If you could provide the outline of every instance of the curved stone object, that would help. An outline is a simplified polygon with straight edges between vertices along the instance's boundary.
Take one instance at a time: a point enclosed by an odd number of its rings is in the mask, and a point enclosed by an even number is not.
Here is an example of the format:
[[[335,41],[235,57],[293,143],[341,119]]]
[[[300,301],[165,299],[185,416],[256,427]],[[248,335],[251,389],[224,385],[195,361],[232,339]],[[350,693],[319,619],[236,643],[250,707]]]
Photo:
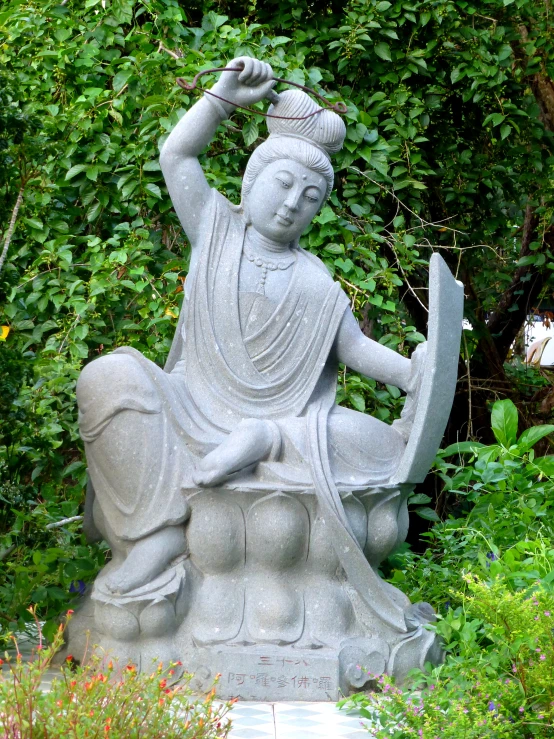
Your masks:
[[[300,237],[329,195],[335,178],[330,156],[340,149],[346,130],[341,118],[299,91],[274,93],[270,66],[249,56],[229,63],[243,72],[223,73],[214,87],[218,98],[206,96],[194,104],[167,138],[159,158],[173,204],[191,245],[191,257],[177,329],[164,370],[130,347],[122,347],[85,365],[77,385],[80,432],[85,444],[89,475],[85,511],[85,531],[92,540],[106,539],[113,555],[69,627],[69,649],[78,656],[89,628],[92,642],[113,656],[149,670],[152,660],[181,661],[199,691],[208,690],[219,672],[218,694],[254,700],[336,700],[339,694],[368,687],[385,671],[403,681],[411,669],[442,658],[434,633],[424,626],[435,617],[429,604],[416,604],[378,575],[379,564],[407,537],[407,500],[415,483],[423,481],[441,441],[454,393],[462,316],[462,290],[438,253],[431,256],[428,343],[419,346],[409,359],[364,336],[350,308],[350,300],[319,259],[299,246]],[[251,105],[269,95],[272,103],[269,137],[254,150],[244,173],[241,205],[234,205],[209,185],[197,160],[235,105]],[[408,394],[401,417],[391,425],[335,403],[338,362],[381,382],[395,385]]]

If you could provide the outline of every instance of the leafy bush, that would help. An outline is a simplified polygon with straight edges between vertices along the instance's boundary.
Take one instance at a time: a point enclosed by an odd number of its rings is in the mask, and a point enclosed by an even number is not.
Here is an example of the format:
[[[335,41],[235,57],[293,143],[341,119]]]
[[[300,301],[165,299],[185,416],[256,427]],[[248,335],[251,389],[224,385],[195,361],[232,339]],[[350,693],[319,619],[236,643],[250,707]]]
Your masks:
[[[232,704],[215,702],[215,688],[203,699],[197,699],[189,686],[190,676],[176,678],[180,663],[175,663],[165,670],[161,664],[153,666],[151,674],[140,672],[131,664],[122,666],[94,656],[86,667],[78,666],[70,656],[47,692],[40,687],[55,654],[63,642],[63,624],[49,647],[39,646],[33,660],[24,663],[19,652],[0,673],[0,729],[6,739],[58,739],[65,736],[80,739],[105,737],[112,739],[226,739],[232,726],[227,716]]]
[[[391,557],[384,567],[385,574],[415,600],[427,600],[440,608],[452,604],[450,590],[459,591],[459,574],[465,570],[485,577],[496,568],[495,560],[501,555],[505,563],[513,562],[511,578],[518,587],[538,577],[534,570],[524,573],[520,565],[529,555],[539,563],[538,551],[548,551],[548,542],[554,540],[554,456],[535,457],[533,446],[541,439],[554,432],[554,425],[531,426],[518,437],[518,412],[510,399],[494,403],[491,420],[497,444],[487,445],[470,441],[453,444],[439,453],[434,467],[443,484],[447,510],[453,511],[445,521],[436,523],[431,530],[423,535],[430,543],[423,555],[417,555],[405,547]],[[447,461],[453,457],[457,458],[457,462]]]
[[[506,400],[493,404],[491,422],[497,444],[487,445],[471,442],[456,443],[439,453],[435,469],[443,482],[448,504],[457,510],[457,516],[436,524],[427,535],[430,546],[421,556],[405,549],[389,559],[389,578],[416,599],[427,600],[440,610],[439,621],[432,627],[443,640],[446,657],[444,665],[412,673],[409,685],[401,690],[385,677],[377,679],[375,695],[359,694],[341,703],[345,707],[356,707],[375,724],[378,739],[462,739],[521,739],[554,737],[554,482],[552,478],[554,456],[536,457],[532,446],[554,431],[554,425],[535,426],[518,435],[518,414],[513,402]],[[456,455],[458,463],[446,461]]]
[[[532,591],[512,591],[502,579],[486,582],[466,575],[468,594],[462,594],[463,606],[449,613],[435,629],[444,638],[448,654],[445,664],[427,672],[416,675],[409,689],[402,691],[385,678],[378,678],[376,694],[359,694],[339,704],[348,708],[358,707],[364,717],[372,719],[377,739],[527,739],[534,737],[554,737],[554,645],[553,635],[554,615],[554,593],[551,587],[538,584]]]

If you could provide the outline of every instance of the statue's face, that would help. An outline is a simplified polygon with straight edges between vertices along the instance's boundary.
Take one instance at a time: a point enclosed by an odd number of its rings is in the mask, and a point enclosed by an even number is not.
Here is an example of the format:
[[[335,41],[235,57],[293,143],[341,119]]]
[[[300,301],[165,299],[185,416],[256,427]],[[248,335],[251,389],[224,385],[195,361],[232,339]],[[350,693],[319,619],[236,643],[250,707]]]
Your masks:
[[[248,195],[246,204],[252,225],[261,235],[280,243],[287,244],[298,239],[317,213],[325,197],[327,186],[324,176],[311,170],[295,160],[281,159],[269,164],[259,173]]]

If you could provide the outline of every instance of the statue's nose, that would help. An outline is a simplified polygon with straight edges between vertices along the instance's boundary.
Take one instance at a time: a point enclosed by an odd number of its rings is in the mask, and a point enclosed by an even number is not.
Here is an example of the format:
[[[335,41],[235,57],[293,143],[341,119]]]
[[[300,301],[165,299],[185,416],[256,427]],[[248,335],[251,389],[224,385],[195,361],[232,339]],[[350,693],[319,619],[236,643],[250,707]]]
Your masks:
[[[294,212],[294,211],[298,210],[298,201],[299,199],[297,193],[289,193],[284,203],[284,207],[289,210]]]

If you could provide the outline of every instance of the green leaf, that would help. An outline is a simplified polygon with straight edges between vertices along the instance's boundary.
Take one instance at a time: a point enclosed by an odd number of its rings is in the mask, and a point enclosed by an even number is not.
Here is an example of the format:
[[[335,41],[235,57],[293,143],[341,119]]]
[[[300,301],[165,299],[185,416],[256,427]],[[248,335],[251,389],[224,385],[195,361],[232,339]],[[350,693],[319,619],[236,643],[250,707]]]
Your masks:
[[[43,222],[38,219],[34,218],[23,218],[22,220],[28,225],[32,228],[37,230],[41,230],[45,227],[44,226]]]
[[[162,194],[160,189],[159,186],[153,183],[149,183],[145,185],[145,189],[156,198],[160,199],[162,198]]]
[[[337,255],[339,254],[343,254],[345,250],[344,251],[344,246],[336,243],[330,243],[325,246],[324,249],[326,252]]]
[[[540,457],[534,460],[533,465],[540,472],[549,477],[554,477],[554,455],[547,455],[549,456]]]
[[[314,221],[323,225],[324,224],[337,220],[337,216],[331,207],[325,206],[314,220]]]
[[[494,113],[487,116],[483,122],[483,126],[485,126],[489,123],[493,123],[493,127],[500,125],[504,121],[506,116],[502,114],[498,113]]]
[[[289,43],[291,40],[291,38],[284,36],[278,36],[270,40],[270,46],[275,47]]]
[[[160,171],[161,169],[160,165],[159,160],[155,159],[156,160],[151,160],[146,162],[143,166],[143,171]]]
[[[491,423],[493,432],[497,441],[505,447],[509,447],[516,442],[517,437],[518,419],[518,413],[515,405],[510,399],[498,400],[494,403],[491,416]]]
[[[502,140],[506,139],[512,131],[512,127],[508,124],[504,124],[500,129],[501,135]]]
[[[376,281],[372,278],[367,278],[359,284],[359,287],[370,292],[374,291],[376,287]]]
[[[98,216],[100,212],[102,207],[100,202],[97,202],[91,206],[87,212],[87,221],[90,222],[94,221]]]
[[[439,456],[449,456],[454,454],[465,453],[475,453],[475,451],[484,447],[485,445],[479,442],[469,441],[465,441],[463,442],[457,442],[448,446],[443,450],[439,450]]]
[[[513,52],[512,47],[508,44],[504,44],[501,48],[498,53],[498,61],[502,61],[506,59],[511,56],[512,56]]]
[[[99,170],[98,166],[94,165],[89,165],[86,169],[86,176],[89,180],[94,181],[96,181],[98,176]]]
[[[89,165],[87,164],[78,164],[71,167],[68,171],[65,176],[66,181],[71,179],[77,175],[81,173],[87,169]]]
[[[124,185],[121,190],[121,196],[123,200],[126,200],[138,186],[138,181],[131,180]]]
[[[538,255],[534,254],[530,254],[532,255],[527,255],[516,261],[516,266],[527,266],[536,263]]]
[[[419,507],[414,509],[414,512],[420,517],[426,520],[434,522],[440,522],[440,518],[434,510],[428,507]]]
[[[357,411],[364,412],[366,407],[364,398],[361,394],[353,392],[355,393],[349,393],[348,398],[350,402],[354,407]]]
[[[520,436],[516,443],[521,452],[525,452],[532,448],[539,440],[550,434],[554,434],[554,425],[537,425],[525,430]]]
[[[419,332],[415,331],[406,335],[405,340],[412,343],[421,343],[425,341],[426,341],[426,337],[422,334]]]
[[[124,70],[119,72],[114,76],[113,81],[113,88],[116,93],[121,91],[129,79],[133,74],[133,70]]]
[[[451,81],[453,84],[459,80],[465,73],[465,71],[460,68],[456,68],[451,72],[450,77]]]
[[[391,53],[389,44],[385,42],[380,42],[375,45],[374,50],[377,55],[382,59],[388,61],[392,61]]]
[[[425,494],[419,493],[421,494],[415,494],[409,497],[408,502],[409,505],[422,505],[427,504],[431,502],[431,497]]]
[[[109,115],[112,117],[121,125],[123,124],[123,117],[121,113],[113,108],[109,108]]]
[[[254,143],[259,137],[259,133],[258,126],[254,120],[249,120],[244,126],[242,132],[245,143],[248,146]]]

